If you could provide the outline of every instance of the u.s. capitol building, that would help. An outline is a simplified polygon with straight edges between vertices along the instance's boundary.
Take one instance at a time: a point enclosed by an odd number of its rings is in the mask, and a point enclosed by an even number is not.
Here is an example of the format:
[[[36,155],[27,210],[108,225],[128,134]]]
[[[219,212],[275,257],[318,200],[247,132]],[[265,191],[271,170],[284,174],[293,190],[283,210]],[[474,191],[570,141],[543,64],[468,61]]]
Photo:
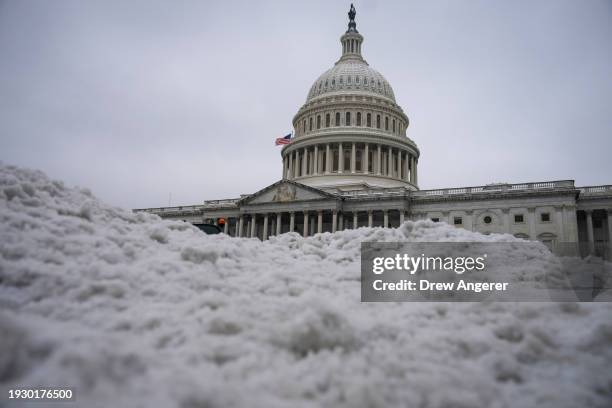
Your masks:
[[[384,77],[362,58],[363,37],[356,29],[354,8],[350,8],[348,30],[340,37],[342,54],[333,67],[318,77],[308,92],[306,100],[293,119],[294,137],[282,150],[282,179],[262,190],[233,199],[213,200],[190,206],[139,209],[167,218],[184,220],[194,223],[215,223],[221,218],[225,219],[224,232],[232,236],[266,238],[292,231],[308,236],[313,234],[367,226],[396,227],[406,220],[429,219],[484,233],[508,233],[523,238],[542,241],[552,248],[572,246],[584,254],[595,253],[609,257],[612,233],[612,185],[585,187],[575,187],[573,180],[547,181],[427,190],[419,190],[418,167],[420,153],[418,146],[407,134],[410,119],[396,102],[392,87]]]

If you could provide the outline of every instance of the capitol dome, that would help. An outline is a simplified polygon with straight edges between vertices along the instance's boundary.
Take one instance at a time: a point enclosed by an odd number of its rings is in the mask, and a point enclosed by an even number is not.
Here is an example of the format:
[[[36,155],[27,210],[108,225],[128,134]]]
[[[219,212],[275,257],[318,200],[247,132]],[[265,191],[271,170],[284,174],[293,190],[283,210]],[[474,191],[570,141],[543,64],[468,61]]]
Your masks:
[[[356,30],[355,9],[350,5],[348,30],[341,36],[342,53],[335,65],[318,77],[309,90],[305,103],[293,118],[294,136],[291,142],[282,149],[283,165],[283,178],[322,189],[337,190],[401,187],[417,191],[417,162],[420,154],[416,145],[406,134],[409,123],[408,117],[396,102],[394,92],[388,81],[380,73],[369,66],[362,56],[362,45],[365,38]]]
[[[392,88],[386,79],[377,71],[372,68],[362,59],[341,59],[333,67],[322,74],[313,84],[308,94],[307,102],[318,97],[346,93],[352,93],[373,94],[377,96],[389,98],[395,104],[395,97]]]

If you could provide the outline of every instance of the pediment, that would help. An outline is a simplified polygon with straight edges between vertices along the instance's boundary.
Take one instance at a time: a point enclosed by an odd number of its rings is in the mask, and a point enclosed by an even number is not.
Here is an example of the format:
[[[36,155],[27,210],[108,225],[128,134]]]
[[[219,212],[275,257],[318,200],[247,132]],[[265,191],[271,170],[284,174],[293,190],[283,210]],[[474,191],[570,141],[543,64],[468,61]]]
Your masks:
[[[284,203],[330,199],[339,199],[339,196],[299,183],[287,180],[281,180],[247,197],[240,201],[241,205],[250,204]]]

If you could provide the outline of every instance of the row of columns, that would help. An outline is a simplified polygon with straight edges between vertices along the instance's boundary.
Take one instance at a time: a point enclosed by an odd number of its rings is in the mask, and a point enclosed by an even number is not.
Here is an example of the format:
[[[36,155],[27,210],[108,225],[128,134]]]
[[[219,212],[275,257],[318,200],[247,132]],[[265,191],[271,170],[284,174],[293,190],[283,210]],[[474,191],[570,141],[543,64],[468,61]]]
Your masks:
[[[588,246],[589,254],[595,254],[595,242],[593,222],[593,209],[588,209],[584,210],[586,215],[587,233]],[[608,245],[612,254],[612,209],[606,210],[607,214],[608,240]]]
[[[358,172],[356,168],[357,143],[352,142],[349,169],[350,173],[383,175],[393,177],[394,172],[394,152],[396,153],[398,164],[397,178],[418,185],[418,175],[417,171],[418,159],[407,151],[377,144],[375,165],[370,173],[369,152],[370,144],[366,143],[362,153],[362,169]],[[324,151],[325,165],[320,174],[319,153],[319,145],[314,145],[314,151],[311,152],[310,146],[295,150],[285,156],[283,160],[283,179],[293,179],[299,176],[312,175],[331,174],[333,161],[331,144],[327,143]],[[344,152],[344,143],[337,143],[338,165],[337,174],[345,173]],[[383,147],[387,152],[386,170],[383,166]],[[310,159],[312,163],[312,172],[310,168]],[[406,160],[403,166],[402,160]]]
[[[241,216],[238,218],[234,236],[241,237],[257,237],[257,221],[259,217],[263,217],[263,225],[262,238],[265,240],[269,238],[271,229],[275,231],[275,235],[280,235],[282,230],[282,213],[276,213],[275,217],[267,213],[254,213],[249,215],[250,219],[244,224],[247,217]],[[323,233],[323,210],[316,211],[303,211],[303,236],[307,237],[309,234],[311,220],[309,216],[313,213],[317,233]],[[332,212],[332,232],[344,229],[345,223],[344,216],[348,213],[342,213],[335,210],[327,210]],[[289,232],[295,232],[296,222],[296,212],[289,212]],[[383,227],[389,228],[389,210],[375,210],[383,212]],[[354,211],[352,214],[352,226],[354,230],[358,227],[358,213],[367,211]],[[368,218],[368,227],[374,227],[374,210],[367,210]],[[404,222],[406,218],[405,211],[399,211],[400,225]],[[224,227],[224,233],[228,234],[228,223]],[[272,219],[274,225],[270,225]]]

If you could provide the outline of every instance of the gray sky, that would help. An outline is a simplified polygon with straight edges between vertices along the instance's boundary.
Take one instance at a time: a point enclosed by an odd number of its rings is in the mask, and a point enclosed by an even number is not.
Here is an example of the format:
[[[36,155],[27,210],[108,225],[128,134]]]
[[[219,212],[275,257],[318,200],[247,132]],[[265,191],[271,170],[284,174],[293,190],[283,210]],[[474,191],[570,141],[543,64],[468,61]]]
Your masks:
[[[279,150],[273,140],[291,130],[291,121],[315,79],[341,56],[339,38],[347,26],[348,1],[201,2],[0,0],[0,161],[37,168],[68,183],[88,187],[107,202],[129,208],[167,205],[172,192],[172,205],[195,204],[207,199],[228,198],[255,191],[280,179],[282,168]],[[364,35],[363,57],[387,78],[411,122],[408,133],[421,149],[419,180],[421,189],[480,185],[490,183],[574,179],[578,185],[612,184],[612,1],[370,1],[356,1],[358,30]]]

